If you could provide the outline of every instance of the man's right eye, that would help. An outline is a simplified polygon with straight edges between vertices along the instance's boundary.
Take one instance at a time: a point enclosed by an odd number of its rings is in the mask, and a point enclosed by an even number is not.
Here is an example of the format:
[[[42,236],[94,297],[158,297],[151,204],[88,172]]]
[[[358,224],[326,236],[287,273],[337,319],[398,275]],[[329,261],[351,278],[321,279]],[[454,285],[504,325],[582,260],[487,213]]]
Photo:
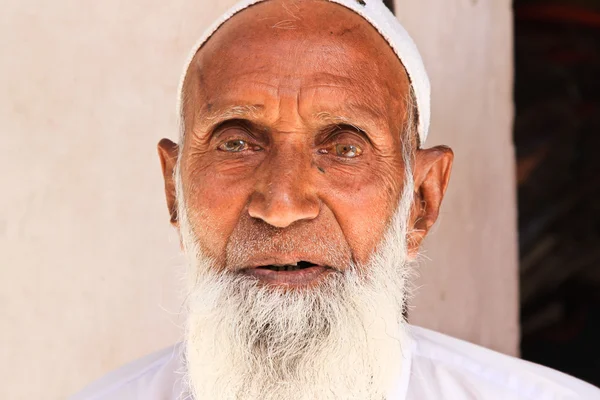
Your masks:
[[[230,140],[219,145],[218,149],[222,151],[231,152],[240,152],[248,149],[248,143],[243,140]]]

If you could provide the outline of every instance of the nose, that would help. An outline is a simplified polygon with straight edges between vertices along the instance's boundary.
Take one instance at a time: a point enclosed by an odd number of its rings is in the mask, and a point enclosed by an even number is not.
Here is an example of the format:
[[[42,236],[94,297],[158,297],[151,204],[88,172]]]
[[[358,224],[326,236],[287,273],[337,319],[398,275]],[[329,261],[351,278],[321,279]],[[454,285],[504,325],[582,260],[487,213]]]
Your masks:
[[[319,215],[320,203],[313,180],[313,171],[311,171],[311,157],[309,151],[296,147],[294,148],[273,150],[256,171],[256,182],[255,189],[251,197],[248,210],[250,216],[259,219],[277,228],[285,228],[298,221],[314,219]]]

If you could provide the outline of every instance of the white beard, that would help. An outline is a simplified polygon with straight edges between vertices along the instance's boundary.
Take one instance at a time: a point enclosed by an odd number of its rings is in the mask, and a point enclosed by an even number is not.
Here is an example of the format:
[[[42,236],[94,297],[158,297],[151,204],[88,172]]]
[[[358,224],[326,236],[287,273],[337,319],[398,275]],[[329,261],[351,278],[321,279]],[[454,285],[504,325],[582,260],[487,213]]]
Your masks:
[[[188,316],[185,337],[186,381],[195,400],[237,399],[278,400],[352,399],[361,400],[383,400],[397,383],[402,366],[402,352],[405,339],[403,312],[406,300],[408,275],[411,271],[406,244],[407,222],[413,195],[412,178],[408,172],[402,200],[385,236],[367,265],[359,268],[367,274],[359,274],[354,264],[343,273],[333,273],[313,289],[287,291],[258,284],[251,278],[225,273],[216,273],[212,261],[202,254],[188,221],[178,174],[177,179],[180,229],[190,268],[188,275],[190,284],[187,307]]]

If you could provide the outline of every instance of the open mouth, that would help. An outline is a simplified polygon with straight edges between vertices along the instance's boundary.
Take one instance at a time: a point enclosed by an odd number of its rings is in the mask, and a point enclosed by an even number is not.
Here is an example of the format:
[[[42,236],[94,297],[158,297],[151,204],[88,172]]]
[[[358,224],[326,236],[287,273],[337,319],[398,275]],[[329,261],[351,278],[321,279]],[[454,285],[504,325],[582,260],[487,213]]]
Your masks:
[[[276,265],[268,265],[256,267],[260,269],[265,269],[278,272],[287,271],[297,271],[302,270],[313,267],[319,266],[310,262],[304,261],[300,261],[292,264]]]
[[[300,260],[302,261],[282,264],[274,264],[260,265],[244,269],[242,272],[253,277],[264,283],[273,285],[290,286],[310,286],[315,284],[326,275],[334,270],[330,267],[321,265],[312,262]]]

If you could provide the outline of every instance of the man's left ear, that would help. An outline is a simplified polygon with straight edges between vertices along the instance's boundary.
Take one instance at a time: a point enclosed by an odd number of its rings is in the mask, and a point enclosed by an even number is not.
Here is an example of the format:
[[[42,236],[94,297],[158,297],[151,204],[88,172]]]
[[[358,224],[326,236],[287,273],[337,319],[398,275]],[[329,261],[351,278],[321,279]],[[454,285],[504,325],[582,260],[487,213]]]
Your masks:
[[[449,180],[454,156],[453,152],[449,147],[443,146],[438,146],[430,149],[420,149],[416,151],[413,176],[415,187],[414,202],[411,214],[408,239],[409,255],[412,258],[416,257],[419,248],[423,240],[437,219],[442,200],[446,191]]]

